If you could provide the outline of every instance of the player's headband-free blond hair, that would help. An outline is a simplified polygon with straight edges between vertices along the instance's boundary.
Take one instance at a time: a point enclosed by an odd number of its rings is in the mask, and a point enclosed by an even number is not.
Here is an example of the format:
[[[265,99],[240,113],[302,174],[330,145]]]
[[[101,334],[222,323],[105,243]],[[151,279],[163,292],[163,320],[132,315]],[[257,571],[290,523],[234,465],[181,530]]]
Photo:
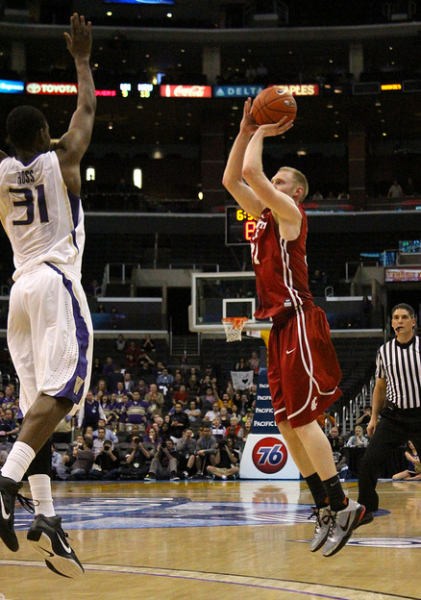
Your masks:
[[[307,197],[309,189],[308,181],[305,175],[300,171],[296,169],[291,167],[283,166],[278,169],[278,173],[281,171],[286,171],[292,174],[294,180],[299,186],[303,188],[303,193],[299,200],[300,203]]]

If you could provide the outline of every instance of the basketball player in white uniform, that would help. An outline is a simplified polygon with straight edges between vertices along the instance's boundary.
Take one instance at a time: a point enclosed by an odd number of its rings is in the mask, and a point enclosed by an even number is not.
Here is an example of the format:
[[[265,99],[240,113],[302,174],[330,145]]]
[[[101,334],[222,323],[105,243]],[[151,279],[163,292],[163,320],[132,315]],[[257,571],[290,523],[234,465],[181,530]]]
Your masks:
[[[18,493],[23,475],[27,472],[36,515],[27,538],[42,555],[51,571],[66,577],[75,577],[83,573],[83,568],[70,546],[61,527],[61,518],[55,515],[49,475],[51,460],[50,437],[63,417],[77,408],[89,389],[93,339],[92,323],[85,295],[81,285],[81,265],[85,235],[80,195],[81,187],[80,162],[89,145],[95,116],[96,101],[94,85],[89,63],[92,43],[91,24],[75,13],[71,18],[71,33],[65,35],[67,47],[74,59],[78,78],[78,102],[67,132],[59,141],[54,151],[50,152],[49,127],[43,114],[29,105],[15,108],[7,117],[6,130],[16,150],[16,159],[0,152],[0,219],[13,247],[15,270],[10,299],[8,330],[8,345],[20,382],[20,406],[25,416],[20,434],[9,455],[0,475],[0,537],[10,550],[17,551],[19,546],[14,529],[14,508],[16,498],[28,509],[28,502]]]

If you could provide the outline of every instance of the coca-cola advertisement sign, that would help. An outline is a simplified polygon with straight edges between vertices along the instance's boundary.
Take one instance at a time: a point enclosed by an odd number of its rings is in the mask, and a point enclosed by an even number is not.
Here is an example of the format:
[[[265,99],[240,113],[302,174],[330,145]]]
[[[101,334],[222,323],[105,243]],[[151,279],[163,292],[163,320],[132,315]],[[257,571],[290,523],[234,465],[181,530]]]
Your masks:
[[[205,85],[160,85],[160,96],[163,97],[196,98],[212,97],[212,87]]]
[[[45,83],[31,82],[26,84],[26,91],[28,94],[47,95],[78,95],[78,88],[77,84],[69,83]]]

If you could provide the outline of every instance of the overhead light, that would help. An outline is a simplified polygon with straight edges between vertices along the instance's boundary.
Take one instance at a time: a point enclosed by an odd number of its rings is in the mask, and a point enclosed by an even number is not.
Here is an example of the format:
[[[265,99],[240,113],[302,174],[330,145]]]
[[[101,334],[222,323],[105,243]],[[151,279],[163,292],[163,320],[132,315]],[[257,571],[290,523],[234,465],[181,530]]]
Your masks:
[[[110,11],[109,11],[105,14],[108,16],[112,16],[113,13]]]
[[[95,168],[93,167],[88,167],[86,170],[86,181],[95,181],[96,175]]]
[[[304,147],[300,147],[297,151],[297,155],[299,156],[303,156],[307,155],[307,152],[305,148]]]
[[[111,120],[108,124],[108,129],[111,130],[113,129],[113,123]]]
[[[204,192],[200,191],[198,193],[198,198],[199,200],[203,200],[203,193]]]
[[[168,12],[170,13],[167,13],[166,17],[167,15],[167,18],[172,18],[173,14],[172,16],[172,13]]]
[[[133,183],[137,188],[141,189],[142,187],[142,170],[139,168],[135,168],[133,171]]]

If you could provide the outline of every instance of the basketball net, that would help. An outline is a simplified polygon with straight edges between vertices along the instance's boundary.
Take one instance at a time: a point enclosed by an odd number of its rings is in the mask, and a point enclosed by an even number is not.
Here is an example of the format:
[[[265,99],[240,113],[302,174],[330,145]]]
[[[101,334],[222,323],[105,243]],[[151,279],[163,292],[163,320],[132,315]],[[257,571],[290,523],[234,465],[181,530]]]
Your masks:
[[[240,341],[242,336],[242,332],[245,324],[249,319],[246,317],[227,317],[221,319],[224,326],[226,337],[227,342]]]

